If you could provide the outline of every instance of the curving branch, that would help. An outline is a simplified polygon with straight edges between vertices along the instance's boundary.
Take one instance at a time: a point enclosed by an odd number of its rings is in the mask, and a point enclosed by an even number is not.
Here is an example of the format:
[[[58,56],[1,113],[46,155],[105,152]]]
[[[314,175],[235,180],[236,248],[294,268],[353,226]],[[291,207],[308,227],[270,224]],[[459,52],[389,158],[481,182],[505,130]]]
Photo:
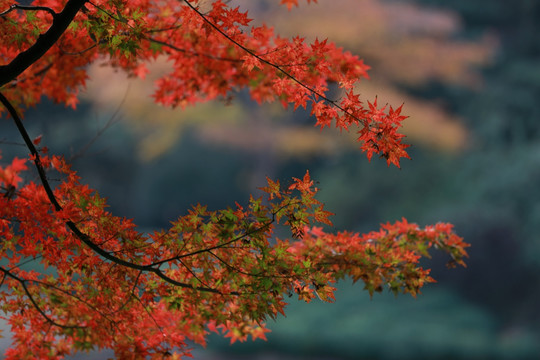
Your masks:
[[[43,6],[27,6],[18,4],[14,4],[9,7],[9,9],[4,11],[0,13],[0,17],[1,17],[15,10],[32,11],[45,11],[52,15],[54,19],[57,15],[57,14],[52,8]]]
[[[320,98],[329,104],[341,111],[348,116],[359,122],[363,122],[364,121],[343,107],[337,102],[329,98],[321,92],[306,84],[296,77],[284,69],[281,65],[273,63],[263,58],[264,55],[259,55],[252,50],[243,45],[224,32],[220,27],[213,22],[195,6],[191,4],[188,0],[179,0],[183,2],[197,14],[211,27],[229,41],[242,50],[262,63],[267,65],[275,69],[289,79],[312,94],[312,96]]]
[[[267,228],[275,222],[275,216],[273,219],[261,225],[261,226],[243,234],[237,236],[228,241],[221,243],[211,247],[205,248],[200,249],[179,255],[174,256],[157,262],[152,263],[151,266],[156,266],[171,262],[176,260],[180,260],[187,257],[191,257],[202,253],[206,253],[216,249],[220,249],[239,241],[244,239],[252,234],[257,233]]]
[[[180,282],[169,277],[162,272],[156,264],[141,265],[118,257],[102,248],[97,244],[93,242],[89,236],[81,231],[73,221],[66,221],[65,223],[72,233],[92,250],[102,257],[118,265],[145,272],[153,273],[167,282],[174,285],[195,290],[215,293],[225,295],[242,295],[236,292],[224,294],[220,291],[212,288],[198,287],[188,284]],[[56,198],[49,182],[39,154],[24,126],[16,110],[6,97],[0,92],[0,101],[6,108],[13,119],[26,145],[34,159],[34,163],[43,186],[50,202],[53,206],[55,211],[61,211],[62,207]]]
[[[86,0],[69,0],[62,11],[58,13],[54,12],[52,25],[44,34],[40,35],[34,44],[26,50],[18,54],[9,64],[0,66],[0,87],[15,79],[29,67],[37,61],[57,42],[60,37],[66,30],[76,15],[86,3]],[[36,10],[46,10],[41,7],[32,7]]]
[[[188,50],[180,48],[172,44],[154,38],[149,36],[143,37],[148,41],[168,48],[178,52],[184,53],[187,55],[198,56],[203,57],[214,60],[233,62],[240,63],[244,62],[244,60],[231,58],[220,57],[209,54],[200,53],[192,50]]]
[[[58,13],[41,7],[25,7],[24,10],[36,10],[49,11],[53,16],[53,21],[51,26],[44,34],[40,35],[36,41],[31,47],[17,55],[9,64],[0,66],[0,87],[12,81],[40,58],[55,44],[77,14],[87,2],[99,9],[104,11],[88,0],[68,0],[62,11]],[[248,236],[253,232],[262,231],[275,221],[273,219],[268,223],[262,224],[259,228],[236,237],[227,242],[211,247],[180,255],[150,264],[142,265],[119,257],[106,250],[92,240],[90,236],[81,231],[75,223],[69,220],[65,222],[70,231],[88,247],[103,258],[115,264],[143,272],[153,273],[160,278],[170,284],[199,291],[203,291],[225,295],[242,295],[238,292],[223,293],[217,289],[205,287],[200,287],[178,281],[166,275],[159,267],[163,264],[201,253],[210,252],[215,249],[227,246]],[[6,97],[0,92],[0,101],[6,108],[13,119],[25,143],[31,154],[41,182],[48,198],[55,211],[61,211],[62,207],[59,203],[47,178],[46,173],[39,154],[28,134],[16,110]],[[183,1],[202,17],[209,24],[230,41],[250,55],[271,66],[311,92],[314,96],[318,96],[344,111],[338,104],[303,83],[287,72],[279,65],[271,63],[249,49],[237,42],[222,31],[218,26],[213,23],[202,13],[187,1]],[[184,51],[171,45],[146,36],[146,40],[155,42],[177,51]],[[6,13],[12,11],[18,7],[11,7]],[[218,60],[231,60],[227,59],[216,58]]]
[[[0,271],[4,274],[3,282],[6,277],[9,277],[17,281],[22,286],[23,290],[34,307],[43,318],[49,323],[54,326],[65,329],[69,329],[84,328],[84,326],[59,324],[46,314],[44,310],[39,306],[25,283],[32,280],[23,279],[15,275],[2,267],[0,267]]]

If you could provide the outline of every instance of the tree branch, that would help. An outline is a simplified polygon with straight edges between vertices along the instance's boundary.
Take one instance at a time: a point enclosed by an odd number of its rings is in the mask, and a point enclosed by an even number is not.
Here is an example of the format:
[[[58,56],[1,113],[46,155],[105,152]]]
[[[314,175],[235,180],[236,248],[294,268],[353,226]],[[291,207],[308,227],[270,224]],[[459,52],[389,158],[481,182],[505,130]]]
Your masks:
[[[363,122],[363,120],[358,117],[340,105],[340,104],[326,96],[312,87],[306,84],[284,69],[281,65],[273,63],[265,59],[260,55],[257,54],[252,50],[243,45],[224,32],[220,27],[206,17],[207,16],[199,11],[197,7],[193,5],[187,0],[179,0],[183,2],[203,19],[206,23],[232,43],[248,54],[254,57],[261,62],[273,68],[312,94],[312,96],[321,98],[321,99],[330,104],[348,116],[359,122]]]
[[[35,309],[46,321],[52,325],[65,329],[69,329],[84,328],[84,327],[76,325],[70,325],[60,324],[56,322],[44,312],[44,311],[37,303],[33,296],[30,292],[26,284],[27,281],[34,281],[20,278],[15,275],[2,267],[0,267],[0,271],[4,273],[4,278],[9,277],[15,280],[20,283],[25,293]]]
[[[9,7],[9,9],[4,11],[0,13],[0,17],[1,17],[17,9],[25,11],[45,11],[52,15],[54,19],[57,15],[57,14],[52,8],[43,6],[27,6],[18,4],[14,4]]]
[[[241,235],[235,237],[230,240],[216,245],[211,247],[199,249],[191,252],[178,255],[156,262],[152,263],[151,266],[156,266],[160,265],[177,260],[180,260],[184,258],[194,256],[203,253],[209,252],[212,250],[223,248],[233,243],[243,239],[268,227],[276,221],[273,218],[272,220],[253,230],[245,233]]]
[[[80,230],[74,222],[69,220],[64,223],[71,230],[73,234],[92,250],[102,257],[116,264],[129,268],[141,271],[154,273],[159,277],[173,285],[200,291],[222,294],[219,290],[201,287],[195,287],[191,285],[177,281],[165,275],[155,264],[141,265],[115,256],[101,247],[97,244],[93,242],[91,238]],[[42,184],[50,202],[53,206],[55,211],[61,211],[62,209],[56,198],[48,180],[38,152],[28,134],[17,112],[13,106],[1,92],[0,95],[0,101],[6,108],[13,119],[31,154],[34,158],[34,163],[36,167]],[[231,293],[228,295],[241,295],[238,293]]]
[[[35,43],[28,49],[20,53],[7,65],[0,66],[0,87],[8,83],[13,80],[38,60],[57,42],[60,37],[66,30],[76,15],[86,2],[86,0],[69,0],[66,4],[63,10],[59,13],[54,13],[52,25],[44,34],[40,35]],[[39,7],[33,7],[42,10],[46,10]]]

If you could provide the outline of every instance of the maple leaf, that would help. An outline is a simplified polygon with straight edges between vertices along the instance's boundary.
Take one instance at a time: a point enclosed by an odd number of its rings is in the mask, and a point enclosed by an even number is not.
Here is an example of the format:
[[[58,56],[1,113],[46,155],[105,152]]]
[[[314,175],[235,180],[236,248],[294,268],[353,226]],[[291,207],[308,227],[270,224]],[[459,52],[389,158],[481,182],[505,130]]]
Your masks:
[[[312,189],[314,182],[311,178],[309,174],[309,171],[306,171],[306,173],[302,179],[293,178],[294,182],[294,183],[289,186],[289,190],[294,190],[296,189],[302,192],[312,194],[317,191],[316,188]]]
[[[293,6],[298,6],[298,0],[281,0],[281,4],[285,4],[290,12]]]
[[[37,146],[40,144],[40,143],[42,139],[42,135],[37,136],[35,139],[34,137],[33,144]]]
[[[27,170],[26,159],[19,159],[18,157],[14,157],[10,166],[11,171],[17,173],[24,170]]]
[[[281,4],[282,4],[286,5],[289,11],[291,10],[293,6],[298,6],[298,0],[281,0]],[[317,3],[317,0],[307,0],[308,5],[310,2]]]

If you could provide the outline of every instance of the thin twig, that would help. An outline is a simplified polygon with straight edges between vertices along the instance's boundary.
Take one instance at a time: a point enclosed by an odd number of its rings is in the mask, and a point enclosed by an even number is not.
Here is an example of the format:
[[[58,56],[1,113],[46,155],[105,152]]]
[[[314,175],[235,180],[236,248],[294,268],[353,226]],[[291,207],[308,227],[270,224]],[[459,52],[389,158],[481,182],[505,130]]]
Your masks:
[[[280,66],[269,61],[257,54],[252,50],[241,44],[228,35],[215,24],[211,21],[187,0],[181,0],[190,8],[195,12],[208,24],[219,33],[235,45],[261,62],[275,69],[300,86],[306,89],[313,95],[322,99],[357,121],[362,122],[362,120],[344,108],[335,101],[329,98],[322,93],[307,85],[285,70]]]
[[[253,230],[245,233],[234,238],[230,240],[216,245],[211,247],[196,250],[191,252],[176,256],[163,260],[154,263],[151,265],[157,266],[165,263],[170,262],[184,258],[189,257],[227,246],[233,243],[241,240],[247,237],[252,234],[256,233],[263,230],[268,227],[274,222],[274,218],[272,220]]]
[[[15,280],[20,283],[25,293],[30,301],[34,307],[43,318],[49,323],[60,328],[66,329],[85,328],[77,325],[70,325],[60,324],[56,322],[45,313],[43,309],[39,306],[25,283],[30,280],[20,278],[2,267],[0,267],[0,271],[2,271],[5,275]]]
[[[120,121],[117,117],[127,98],[127,95],[129,91],[129,85],[125,92],[123,98],[113,113],[104,126],[99,129],[94,137],[85,145],[77,152],[70,157],[69,160],[71,162],[76,159],[83,156],[99,137],[112,126]]]
[[[52,8],[43,6],[30,6],[17,4],[13,4],[6,10],[1,13],[0,12],[0,17],[1,17],[17,9],[19,10],[28,11],[44,11],[49,13],[54,19],[58,14]]]

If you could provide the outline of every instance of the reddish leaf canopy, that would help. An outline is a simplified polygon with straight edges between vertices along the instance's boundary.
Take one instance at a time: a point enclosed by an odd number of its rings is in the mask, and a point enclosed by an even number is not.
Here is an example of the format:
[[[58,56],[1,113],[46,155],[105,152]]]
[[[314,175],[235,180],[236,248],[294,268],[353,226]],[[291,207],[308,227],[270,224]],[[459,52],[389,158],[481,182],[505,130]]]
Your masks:
[[[209,331],[222,332],[233,341],[265,337],[264,320],[284,312],[285,297],[295,292],[300,299],[333,301],[333,283],[346,275],[363,282],[370,294],[388,287],[391,291],[416,295],[424,284],[433,280],[417,262],[434,246],[449,253],[454,263],[463,265],[466,244],[444,223],[422,229],[404,220],[364,235],[346,232],[329,234],[315,224],[330,224],[330,214],[316,198],[317,189],[308,172],[285,187],[271,178],[262,190],[264,196],[250,198],[247,205],[214,212],[199,204],[171,224],[171,228],[149,234],[139,233],[131,220],[116,217],[106,210],[106,202],[80,180],[62,158],[36,149],[42,138],[31,140],[17,113],[45,96],[74,108],[87,76],[86,67],[97,60],[134,76],[145,77],[147,62],[164,55],[170,62],[173,70],[156,82],[155,101],[168,106],[184,106],[225,96],[246,87],[255,101],[279,101],[285,106],[310,108],[318,126],[357,131],[360,146],[370,160],[375,153],[398,167],[400,158],[408,157],[399,129],[404,118],[401,107],[379,106],[376,99],[363,103],[353,89],[361,78],[367,78],[367,67],[362,60],[325,40],[308,44],[301,38],[283,39],[268,26],[250,27],[248,15],[222,1],[202,2],[193,1],[41,0],[25,6],[5,0],[0,0],[0,100],[22,134],[41,182],[23,181],[22,173],[28,171],[26,159],[15,159],[0,168],[0,249],[2,281],[0,303],[13,332],[14,344],[5,357],[16,360],[30,354],[39,358],[59,358],[77,351],[95,348],[112,348],[120,359],[188,355],[187,340],[203,344]],[[340,100],[332,100],[327,96],[329,83],[336,82],[345,94]],[[278,224],[290,228],[291,240],[275,239],[274,230]],[[53,189],[48,181],[48,173],[54,171],[64,180]],[[24,264],[29,261],[40,262],[44,270],[26,270]],[[281,0],[289,9],[299,4],[297,0]]]

